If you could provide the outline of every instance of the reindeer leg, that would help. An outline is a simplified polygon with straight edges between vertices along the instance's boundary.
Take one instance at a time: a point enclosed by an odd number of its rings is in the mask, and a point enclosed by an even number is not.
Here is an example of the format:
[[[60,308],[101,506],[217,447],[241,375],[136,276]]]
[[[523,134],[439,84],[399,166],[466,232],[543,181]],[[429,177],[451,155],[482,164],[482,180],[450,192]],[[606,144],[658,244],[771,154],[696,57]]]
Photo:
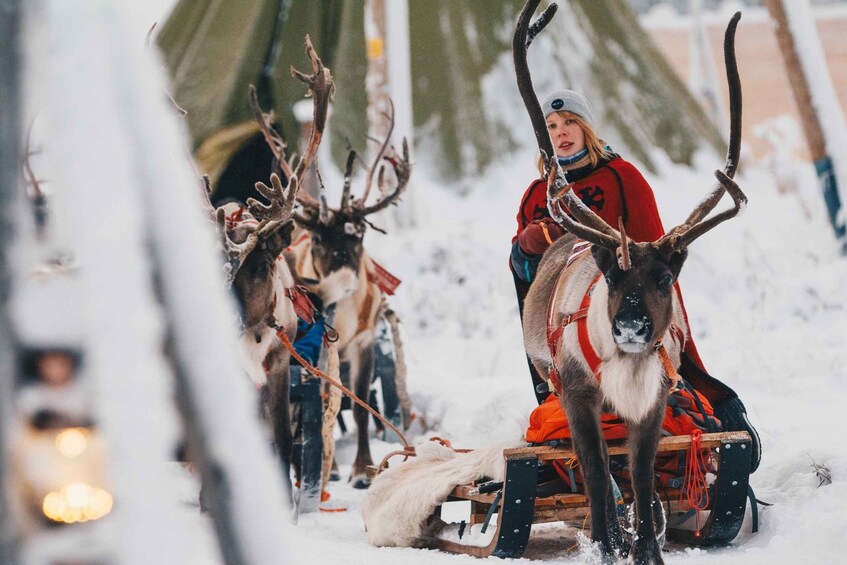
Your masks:
[[[351,478],[354,488],[364,489],[369,487],[370,482],[365,473],[366,467],[373,464],[370,451],[368,430],[369,422],[369,413],[359,405],[354,403],[353,408],[353,414],[357,429],[357,454],[352,469]],[[371,381],[373,377],[374,363],[373,340],[358,345],[357,359],[351,359],[351,374],[355,379],[353,386],[355,394],[366,403],[368,401]]]
[[[281,464],[286,494],[287,504],[292,504],[291,496],[290,471],[293,439],[291,430],[289,401],[290,391],[290,378],[289,374],[290,356],[285,348],[279,347],[269,352],[265,363],[268,369],[267,399],[271,422]]]
[[[581,370],[577,369],[578,373],[571,372],[565,373],[564,392],[559,398],[568,417],[574,446],[582,471],[589,499],[591,523],[591,540],[599,544],[606,560],[612,564],[622,538],[617,520],[610,521],[609,506],[611,491],[607,449],[600,424],[601,393],[594,383],[589,383]]]
[[[642,421],[636,424],[629,423],[628,428],[629,461],[633,485],[636,523],[632,547],[629,554],[628,562],[640,565],[658,565],[663,564],[660,547],[656,538],[655,516],[658,509],[653,506],[661,503],[655,496],[654,471],[654,463],[664,415],[665,402],[659,402]]]

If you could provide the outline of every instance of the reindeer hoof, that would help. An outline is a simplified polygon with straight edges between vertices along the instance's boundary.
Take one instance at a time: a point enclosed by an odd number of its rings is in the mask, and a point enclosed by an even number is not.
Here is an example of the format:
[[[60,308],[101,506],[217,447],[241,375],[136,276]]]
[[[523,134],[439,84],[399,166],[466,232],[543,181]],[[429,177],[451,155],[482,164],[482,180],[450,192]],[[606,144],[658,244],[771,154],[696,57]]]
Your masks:
[[[636,539],[633,544],[627,559],[626,563],[634,565],[665,565],[661,555],[661,550],[656,540],[646,540]]]
[[[350,481],[352,484],[353,488],[360,489],[365,489],[369,488],[371,481],[366,475],[362,474],[360,475],[355,475],[351,476]]]

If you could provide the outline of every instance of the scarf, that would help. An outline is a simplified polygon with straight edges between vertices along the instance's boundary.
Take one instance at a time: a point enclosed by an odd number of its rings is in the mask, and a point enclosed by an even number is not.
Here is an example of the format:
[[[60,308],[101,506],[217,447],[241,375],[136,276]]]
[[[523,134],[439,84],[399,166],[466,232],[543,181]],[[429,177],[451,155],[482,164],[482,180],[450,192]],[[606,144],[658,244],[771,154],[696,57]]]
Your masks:
[[[592,166],[587,148],[584,149],[571,156],[557,158],[560,166],[567,174],[568,181],[571,182],[578,180],[589,174],[598,168],[604,165],[617,156],[608,145],[604,145],[605,154],[601,157],[596,165]]]

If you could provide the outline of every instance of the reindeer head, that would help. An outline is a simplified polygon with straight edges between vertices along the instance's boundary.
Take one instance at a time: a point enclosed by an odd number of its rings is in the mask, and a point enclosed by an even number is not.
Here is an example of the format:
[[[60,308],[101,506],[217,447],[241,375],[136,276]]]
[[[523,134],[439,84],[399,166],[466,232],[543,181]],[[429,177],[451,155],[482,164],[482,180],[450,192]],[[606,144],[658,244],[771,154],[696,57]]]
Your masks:
[[[603,275],[608,288],[607,312],[614,341],[621,350],[628,353],[638,353],[644,351],[666,331],[671,322],[673,311],[672,288],[687,255],[687,250],[676,252],[667,248],[661,249],[649,244],[630,244],[631,268],[623,269],[614,252],[596,243],[592,248],[592,255]]]
[[[295,167],[284,159],[285,142],[272,126],[273,115],[264,113],[259,105],[255,87],[250,85],[248,91],[248,102],[275,160],[270,187],[261,182],[256,183],[255,188],[270,204],[266,205],[254,199],[248,199],[246,208],[237,204],[228,204],[215,210],[207,198],[208,207],[217,220],[223,248],[227,257],[227,282],[232,287],[241,308],[243,326],[249,328],[265,323],[273,316],[277,301],[284,299],[281,293],[284,287],[293,283],[286,262],[280,260],[282,251],[290,245],[294,223],[292,213],[298,193],[299,180],[310,165],[315,156],[322,137],[327,116],[329,101],[335,89],[330,70],[323,65],[307,34],[306,39],[306,52],[314,72],[309,76],[291,67],[292,76],[308,86],[313,99],[314,112],[311,131],[307,148]],[[204,177],[207,196],[212,192],[208,177]],[[287,192],[283,185],[281,177],[288,179]]]
[[[404,139],[402,156],[398,155],[393,147],[388,147],[389,132],[367,175],[364,193],[361,198],[351,198],[351,181],[357,152],[350,150],[346,164],[342,197],[339,208],[329,208],[324,197],[319,204],[304,197],[299,198],[304,212],[295,214],[296,221],[311,233],[311,260],[319,280],[304,279],[305,283],[320,296],[325,305],[332,304],[352,294],[358,288],[361,263],[363,255],[363,238],[368,226],[381,231],[367,220],[367,216],[383,209],[397,201],[408,182],[411,172],[408,145]],[[381,197],[375,204],[365,205],[373,179],[373,171],[378,168],[377,183]],[[395,184],[389,188],[387,179],[385,164],[380,165],[383,160],[390,163]],[[393,113],[390,121],[393,128]]]
[[[532,26],[530,20],[540,0],[529,0],[520,15],[513,40],[513,50],[518,86],[531,120],[548,176],[548,207],[553,217],[570,232],[592,244],[592,255],[608,286],[608,318],[614,340],[620,350],[627,353],[644,352],[666,332],[671,322],[673,310],[673,288],[687,255],[688,245],[720,223],[738,214],[746,203],[746,197],[732,179],[737,167],[741,135],[741,89],[734,51],[734,36],[741,13],[736,13],[727,28],[724,46],[726,68],[730,94],[731,128],[727,160],[723,171],[716,171],[718,185],[684,222],[654,242],[638,243],[629,241],[621,220],[616,231],[584,204],[568,185],[566,177],[559,167],[541,108],[534,91],[526,57],[528,47],[554,16],[557,5],[551,4]],[[717,204],[725,192],[730,192],[734,207],[704,220]]]
[[[748,201],[740,188],[723,171],[715,171],[719,185],[712,194],[685,222],[654,242],[636,243],[628,239],[621,220],[617,232],[598,217],[585,214],[587,207],[574,214],[580,216],[579,223],[565,214],[562,223],[572,233],[592,243],[592,255],[604,278],[608,290],[607,313],[613,339],[624,353],[644,353],[665,334],[672,320],[673,310],[673,288],[688,254],[688,246],[698,237],[722,222],[737,215]],[[734,207],[705,220],[701,219],[710,212],[715,193],[728,192],[734,202]],[[567,194],[562,198],[571,209],[579,209],[578,198],[567,188]]]
[[[277,260],[285,247],[291,243],[291,235],[294,225],[291,215],[298,184],[295,176],[289,184],[287,195],[277,174],[271,174],[272,188],[260,182],[256,184],[256,189],[271,202],[268,207],[253,199],[248,200],[247,209],[233,202],[220,208],[216,212],[222,244],[227,256],[227,279],[234,291],[242,312],[242,322],[245,327],[253,327],[264,322],[266,317],[272,312],[275,300],[282,299],[278,269],[287,269],[286,265]]]

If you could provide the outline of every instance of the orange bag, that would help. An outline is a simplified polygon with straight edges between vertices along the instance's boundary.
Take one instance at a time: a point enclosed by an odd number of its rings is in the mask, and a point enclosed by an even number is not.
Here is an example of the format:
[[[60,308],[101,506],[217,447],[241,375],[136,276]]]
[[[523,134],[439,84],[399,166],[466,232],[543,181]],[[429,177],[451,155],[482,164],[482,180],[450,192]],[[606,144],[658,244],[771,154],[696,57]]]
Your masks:
[[[696,429],[706,432],[720,430],[720,423],[714,416],[713,409],[707,398],[695,390],[693,395],[687,388],[669,395],[662,430],[664,436],[689,435]],[[571,436],[567,417],[558,400],[554,395],[550,394],[546,401],[533,410],[526,433],[526,441],[533,444],[541,444],[557,440],[568,440]],[[656,458],[655,468],[660,483],[664,486],[679,487],[684,473],[685,452],[661,454]],[[607,441],[625,439],[627,434],[626,423],[614,413],[602,413],[601,418],[601,425],[604,437]],[[554,467],[559,475],[573,491],[582,485],[581,475],[574,480],[574,462],[554,461]],[[621,482],[628,483],[629,477],[625,456],[612,457],[610,465],[621,487]],[[711,419],[712,427],[705,419]],[[698,399],[702,407],[702,413],[698,404]]]

